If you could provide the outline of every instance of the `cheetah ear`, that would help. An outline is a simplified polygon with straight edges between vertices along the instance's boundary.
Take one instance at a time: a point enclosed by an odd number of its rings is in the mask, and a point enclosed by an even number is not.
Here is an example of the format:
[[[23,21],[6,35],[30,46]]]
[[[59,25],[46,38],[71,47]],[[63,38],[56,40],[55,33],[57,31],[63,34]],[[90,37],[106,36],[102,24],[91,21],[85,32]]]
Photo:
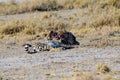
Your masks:
[[[44,37],[45,37],[49,36],[48,35],[46,32],[44,35],[43,33]]]
[[[24,46],[27,44],[25,43],[23,44],[21,45]]]
[[[24,44],[21,46],[26,46],[26,45],[30,47],[32,47],[32,45],[30,44]]]

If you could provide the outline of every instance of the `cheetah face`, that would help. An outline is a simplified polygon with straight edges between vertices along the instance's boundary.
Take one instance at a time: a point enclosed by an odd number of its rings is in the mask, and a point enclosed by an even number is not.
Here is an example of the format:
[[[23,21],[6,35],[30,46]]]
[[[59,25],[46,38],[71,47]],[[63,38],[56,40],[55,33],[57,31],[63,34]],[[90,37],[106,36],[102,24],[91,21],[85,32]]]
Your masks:
[[[30,46],[31,47],[33,46],[29,44],[24,44],[26,45],[23,45],[25,49],[25,51],[28,51]]]

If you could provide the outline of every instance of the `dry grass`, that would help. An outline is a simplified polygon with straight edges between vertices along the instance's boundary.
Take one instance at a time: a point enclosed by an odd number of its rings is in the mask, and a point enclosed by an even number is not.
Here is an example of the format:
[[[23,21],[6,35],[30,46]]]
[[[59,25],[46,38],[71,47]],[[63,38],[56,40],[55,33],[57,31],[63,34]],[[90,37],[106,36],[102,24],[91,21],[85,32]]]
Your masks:
[[[0,30],[1,34],[6,34],[4,35],[11,34],[15,34],[20,32],[24,29],[24,25],[23,24],[22,26],[23,22],[18,20],[19,21],[13,20],[11,21],[6,24],[4,24],[3,28],[1,24]]]
[[[51,16],[50,14],[45,12],[44,14],[43,12],[42,16],[40,15],[37,16],[37,18],[29,17],[28,17],[23,20],[24,19],[20,20],[12,19],[6,22],[1,23],[0,26],[0,40],[1,38],[4,42],[5,40],[3,39],[8,39],[12,38],[16,40],[14,41],[18,41],[16,42],[18,43],[22,41],[24,42],[27,41],[32,41],[37,39],[41,40],[39,39],[45,39],[45,35],[49,33],[51,31],[49,30],[57,29],[55,30],[60,30],[64,28],[65,27],[67,27],[67,23],[65,23],[58,21],[54,21],[54,22],[49,20],[49,19]],[[22,37],[22,38],[20,37],[21,35]]]
[[[119,80],[115,78],[114,75],[115,74],[112,74],[108,71],[106,71],[108,68],[106,65],[102,64],[100,65],[99,65],[95,68],[97,68],[97,71],[95,72],[88,72],[90,73],[86,72],[82,72],[82,71],[77,69],[77,70],[74,71],[72,75],[67,75],[69,74],[65,75],[61,75],[60,77],[60,80]],[[100,73],[101,74],[96,74],[96,73]]]
[[[64,28],[68,31],[72,32],[78,38],[85,40],[83,41],[88,40],[86,46],[93,46],[97,47],[106,46],[119,45],[119,43],[114,43],[114,41],[119,40],[119,36],[114,35],[116,34],[117,31],[119,34],[120,30],[119,20],[118,18],[120,17],[114,18],[114,16],[119,16],[115,14],[114,14],[110,16],[107,16],[107,18],[102,18],[104,17],[99,14],[99,17],[97,18],[92,19],[92,17],[90,22],[86,22],[87,25],[85,26],[82,25],[77,23],[78,22],[71,22],[70,23],[71,19],[68,20],[68,22],[61,21],[61,19],[65,19],[62,16],[54,13],[48,12],[43,12],[43,13],[36,15],[38,16],[34,18],[29,16],[27,18],[18,20],[14,19],[9,20],[2,23],[0,23],[0,38],[3,39],[4,39],[5,36],[11,36],[11,37],[15,36],[19,37],[20,36],[25,36],[23,37],[31,36],[31,35],[36,36],[39,35],[42,40],[45,36],[46,33],[47,35],[50,30],[55,30],[59,31],[64,30]],[[73,20],[77,17],[79,17],[80,16],[76,14],[76,16],[74,16],[72,20]],[[79,24],[76,27],[72,28],[71,27],[76,24]],[[36,39],[35,37],[33,38],[32,36],[32,41]],[[84,42],[83,45],[85,45]],[[105,14],[104,15],[105,17]],[[58,18],[59,17],[61,18]]]
[[[111,71],[109,67],[104,64],[99,64],[101,65],[97,65],[95,68],[96,73],[102,74],[109,73]]]
[[[5,36],[23,36],[24,34],[24,37],[34,35],[32,36],[40,35],[40,38],[43,38],[46,33],[47,35],[49,31],[55,29],[53,30],[61,31],[59,30],[64,30],[64,28],[69,31],[73,33],[78,38],[82,39],[84,43],[81,43],[81,45],[88,46],[96,46],[94,47],[108,46],[119,45],[120,43],[118,42],[120,37],[113,34],[116,34],[116,32],[120,33],[120,11],[119,6],[120,8],[119,0],[97,0],[99,1],[93,0],[82,0],[80,3],[80,0],[69,0],[59,1],[59,2],[56,0],[37,0],[35,1],[27,2],[27,1],[20,3],[11,2],[7,3],[0,3],[0,14],[12,14],[29,12],[38,10],[42,11],[45,10],[45,11],[57,9],[75,9],[80,8],[85,9],[88,11],[87,12],[80,15],[78,14],[80,13],[74,13],[74,14],[67,17],[60,15],[56,12],[57,13],[51,12],[43,12],[34,17],[28,16],[27,18],[19,20],[13,19],[10,20],[6,22],[0,23],[0,39],[4,39]],[[84,17],[84,16],[88,17],[88,20],[86,20],[83,22],[77,22],[82,18],[80,17]],[[34,36],[34,40],[36,39]],[[80,18],[79,19],[79,20],[76,19]],[[84,41],[88,41],[86,42],[84,42]],[[43,8],[44,6],[44,10]]]
[[[93,0],[81,0],[83,1],[77,0],[59,0],[61,1],[57,0],[43,0],[45,1],[41,0],[26,1],[19,3],[17,3],[13,0],[7,3],[0,3],[0,14],[11,14],[22,13],[34,11],[46,11],[53,10],[68,9],[73,9],[86,8],[90,8],[90,11],[94,11],[91,9],[93,9],[97,10],[99,8],[103,8],[107,9],[116,8],[116,9],[120,8],[120,1],[118,0],[97,0],[99,1]]]
[[[101,13],[98,17],[97,15],[96,19],[90,21],[89,25],[92,26],[96,27],[103,26],[107,26],[105,25],[110,26],[119,26],[120,24],[119,19],[120,15],[119,14],[118,16],[119,12],[114,13],[114,12],[109,11],[110,14],[107,14],[107,12]],[[115,14],[116,14],[116,15],[115,16]]]

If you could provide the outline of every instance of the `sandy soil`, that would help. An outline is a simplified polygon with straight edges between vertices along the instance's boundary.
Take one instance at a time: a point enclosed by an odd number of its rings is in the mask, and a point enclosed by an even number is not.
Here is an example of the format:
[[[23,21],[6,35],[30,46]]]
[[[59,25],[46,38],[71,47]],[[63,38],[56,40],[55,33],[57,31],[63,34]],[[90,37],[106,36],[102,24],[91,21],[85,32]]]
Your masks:
[[[102,63],[108,65],[112,72],[118,72],[116,73],[111,76],[119,80],[120,78],[120,46],[114,47],[96,48],[78,48],[64,51],[48,52],[41,52],[34,54],[27,54],[22,46],[13,46],[0,45],[0,75],[3,79],[14,80],[14,79],[17,80],[64,80],[63,78],[67,76],[74,75],[75,71],[78,70],[83,73],[91,73],[91,74],[95,73],[95,66]],[[65,79],[66,80],[75,80],[73,79],[67,79],[69,78]],[[96,78],[95,75],[94,77]]]

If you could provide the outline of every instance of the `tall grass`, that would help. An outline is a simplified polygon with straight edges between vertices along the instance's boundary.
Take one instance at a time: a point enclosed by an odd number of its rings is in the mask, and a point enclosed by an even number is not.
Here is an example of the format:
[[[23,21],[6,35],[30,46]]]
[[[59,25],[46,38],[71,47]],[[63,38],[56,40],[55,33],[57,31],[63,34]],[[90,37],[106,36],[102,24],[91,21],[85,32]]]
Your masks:
[[[116,34],[116,32],[120,32],[120,17],[119,0],[97,0],[99,1],[93,0],[81,0],[83,1],[77,0],[62,0],[58,2],[58,0],[43,0],[45,1],[39,0],[35,0],[37,1],[25,2],[17,3],[13,2],[7,3],[1,3],[0,8],[0,10],[4,10],[2,11],[0,11],[0,14],[12,14],[21,13],[39,10],[41,11],[46,10],[46,11],[51,10],[68,9],[83,8],[88,11],[87,12],[80,15],[77,13],[74,14],[69,16],[65,16],[68,18],[66,18],[58,12],[43,12],[39,14],[39,12],[34,18],[30,16],[27,17],[27,18],[19,20],[13,19],[0,23],[0,38],[2,39],[7,35],[17,36],[28,35],[40,35],[42,38],[46,33],[47,35],[50,30],[58,30],[56,31],[64,30],[64,29],[68,30],[74,34],[79,38],[85,39],[83,41],[83,42],[87,40],[88,40],[88,44],[86,46],[92,45],[97,46],[102,46],[115,45],[119,45],[119,43],[114,43],[114,41],[119,41],[119,36],[113,36],[110,34]],[[83,22],[79,22],[80,19],[85,19],[81,17],[87,17],[88,20],[87,20]]]
[[[92,8],[97,10],[98,9],[100,8],[105,9],[109,9],[113,8],[120,9],[120,0],[96,0],[98,1],[94,0],[33,0],[31,1],[25,1],[18,3],[17,3],[14,1],[9,2],[5,3],[0,3],[0,14],[13,14],[22,13],[34,11],[47,11],[54,10],[69,9],[77,9],[84,8],[88,8],[92,7]]]
[[[43,32],[49,32],[51,30],[55,30],[53,29],[57,30],[61,30],[68,27],[68,24],[66,23],[64,23],[58,20],[57,22],[57,20],[53,21],[51,21],[48,19],[46,19],[51,17],[49,13],[44,12],[41,17],[41,15],[37,15],[39,16],[36,18],[29,17],[24,19],[19,20],[13,19],[10,20],[6,22],[1,23],[0,26],[0,34],[5,35],[12,35],[21,34],[21,33],[25,35],[30,35],[33,34],[31,35],[40,34]]]

